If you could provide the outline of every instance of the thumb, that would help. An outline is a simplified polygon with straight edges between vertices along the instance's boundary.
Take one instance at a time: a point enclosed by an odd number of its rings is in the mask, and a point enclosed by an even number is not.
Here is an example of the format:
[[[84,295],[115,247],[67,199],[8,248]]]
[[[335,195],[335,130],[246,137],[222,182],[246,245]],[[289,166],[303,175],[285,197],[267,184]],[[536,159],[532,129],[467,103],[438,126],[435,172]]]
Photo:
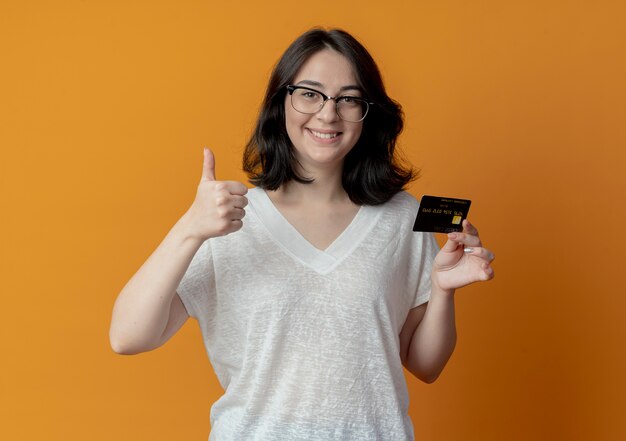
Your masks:
[[[202,180],[212,181],[216,181],[215,172],[215,159],[213,153],[208,147],[204,147],[204,158],[202,176]]]
[[[459,246],[462,242],[459,241],[458,238],[457,234],[453,233],[449,233],[447,236],[447,240],[443,247],[442,248],[443,251],[448,252],[454,252]]]

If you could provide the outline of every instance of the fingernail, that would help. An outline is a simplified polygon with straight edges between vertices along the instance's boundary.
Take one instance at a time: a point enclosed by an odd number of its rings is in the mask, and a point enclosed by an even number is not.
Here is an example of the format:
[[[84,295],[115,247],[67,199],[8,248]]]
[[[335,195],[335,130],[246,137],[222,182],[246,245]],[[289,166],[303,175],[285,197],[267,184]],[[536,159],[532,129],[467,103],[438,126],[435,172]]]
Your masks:
[[[448,236],[448,238],[452,239],[456,239],[457,237],[456,233],[449,233]]]
[[[464,253],[472,253],[474,250],[475,249],[471,247],[467,247],[465,248],[464,249]]]

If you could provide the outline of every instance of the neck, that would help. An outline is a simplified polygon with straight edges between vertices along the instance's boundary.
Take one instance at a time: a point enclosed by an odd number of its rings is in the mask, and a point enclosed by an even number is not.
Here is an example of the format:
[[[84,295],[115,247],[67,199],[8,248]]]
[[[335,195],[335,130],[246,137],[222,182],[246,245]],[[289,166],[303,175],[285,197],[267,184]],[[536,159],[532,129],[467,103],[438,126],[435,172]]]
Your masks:
[[[275,197],[288,204],[296,203],[300,201],[306,201],[306,203],[344,203],[350,200],[342,185],[341,178],[341,173],[321,172],[317,172],[313,178],[313,182],[307,184],[291,181],[283,185],[277,190],[273,192]],[[307,174],[303,175],[307,177],[313,177]]]

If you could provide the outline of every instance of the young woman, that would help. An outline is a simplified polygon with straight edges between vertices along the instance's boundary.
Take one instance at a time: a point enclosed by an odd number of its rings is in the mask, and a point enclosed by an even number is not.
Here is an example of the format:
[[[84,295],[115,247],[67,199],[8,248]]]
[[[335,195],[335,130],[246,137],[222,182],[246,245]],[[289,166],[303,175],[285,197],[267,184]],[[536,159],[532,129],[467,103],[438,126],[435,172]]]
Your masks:
[[[475,227],[465,220],[463,233],[451,233],[440,251],[432,234],[411,231],[419,203],[402,189],[415,175],[394,157],[395,141],[403,126],[400,107],[387,96],[377,66],[365,48],[344,31],[315,29],[300,36],[284,53],[271,76],[257,126],[244,154],[244,167],[255,187],[249,191],[243,183],[216,180],[214,155],[205,148],[203,172],[194,203],[121,292],[115,304],[110,333],[112,347],[117,353],[132,354],[152,350],[164,344],[192,316],[198,321],[212,365],[226,393],[211,407],[211,440],[411,440],[415,437],[408,412],[408,395],[402,365],[424,382],[433,382],[440,374],[455,347],[454,290],[477,281],[491,279],[493,254],[482,245]]]

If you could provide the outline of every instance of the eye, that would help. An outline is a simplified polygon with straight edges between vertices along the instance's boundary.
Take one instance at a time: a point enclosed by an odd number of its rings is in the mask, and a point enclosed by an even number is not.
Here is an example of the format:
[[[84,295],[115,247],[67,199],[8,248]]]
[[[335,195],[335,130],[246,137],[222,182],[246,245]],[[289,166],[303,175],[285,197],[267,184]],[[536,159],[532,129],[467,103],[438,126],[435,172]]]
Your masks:
[[[348,106],[357,106],[361,105],[362,100],[360,98],[351,96],[343,96],[338,99],[338,101],[341,105]]]
[[[300,99],[308,101],[314,101],[314,102],[318,101],[322,99],[320,94],[314,91],[309,90],[305,89],[298,89],[297,92],[297,97]]]

